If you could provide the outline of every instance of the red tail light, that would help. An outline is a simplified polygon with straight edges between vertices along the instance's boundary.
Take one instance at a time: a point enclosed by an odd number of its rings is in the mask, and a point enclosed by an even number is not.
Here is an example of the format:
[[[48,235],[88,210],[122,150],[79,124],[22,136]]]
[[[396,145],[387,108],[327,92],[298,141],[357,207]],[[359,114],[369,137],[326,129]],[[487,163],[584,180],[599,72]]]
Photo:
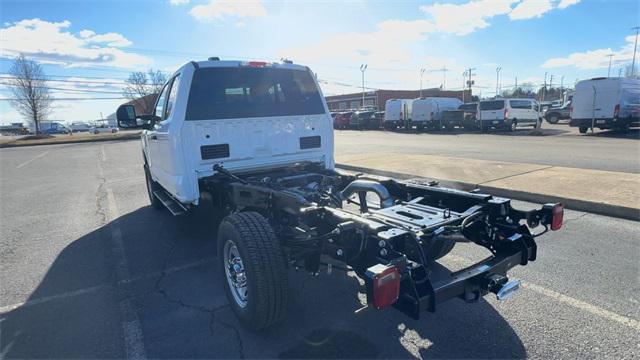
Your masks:
[[[612,117],[617,118],[618,118],[620,111],[620,106],[618,103],[616,106],[615,104],[614,112],[614,116]]]
[[[504,119],[508,119],[509,118],[509,114],[508,109],[504,109]]]
[[[559,203],[557,203],[552,205],[551,210],[551,217],[550,226],[551,230],[555,231],[560,229],[562,227],[564,210],[563,204]]]
[[[266,62],[256,61],[250,61],[249,63],[248,61],[248,66],[253,67],[264,67],[268,64]]]
[[[400,285],[400,274],[395,266],[389,265],[377,264],[367,269],[366,276],[368,303],[377,309],[384,308],[393,304],[398,300]]]

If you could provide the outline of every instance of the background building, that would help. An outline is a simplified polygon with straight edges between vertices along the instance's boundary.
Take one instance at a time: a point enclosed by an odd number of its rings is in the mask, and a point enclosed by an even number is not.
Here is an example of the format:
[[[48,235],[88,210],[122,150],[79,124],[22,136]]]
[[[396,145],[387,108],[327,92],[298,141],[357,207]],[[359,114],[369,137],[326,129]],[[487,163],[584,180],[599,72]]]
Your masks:
[[[364,99],[364,106],[370,107],[374,107],[380,111],[384,110],[385,103],[389,99],[414,99],[420,97],[420,90],[388,90],[378,89],[378,90],[366,92]],[[363,101],[362,92],[330,96],[325,97],[330,110],[357,109],[363,107]],[[463,91],[444,91],[439,88],[422,89],[422,97],[453,97],[463,100]],[[471,99],[471,92],[468,90],[464,90],[464,100],[468,103]]]

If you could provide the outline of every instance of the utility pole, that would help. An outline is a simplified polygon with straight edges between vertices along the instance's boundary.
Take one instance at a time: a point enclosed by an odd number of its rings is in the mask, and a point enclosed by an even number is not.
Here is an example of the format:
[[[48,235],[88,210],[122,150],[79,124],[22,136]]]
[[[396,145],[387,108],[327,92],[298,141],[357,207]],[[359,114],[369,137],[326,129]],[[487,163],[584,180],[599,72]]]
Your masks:
[[[610,73],[612,61],[612,59],[614,55],[615,54],[609,54],[605,56],[609,57],[608,72],[607,77],[610,77]]]
[[[502,68],[500,67],[496,67],[496,93],[495,97],[497,98],[499,95],[499,74]]]
[[[622,77],[622,74],[623,68],[619,68],[618,75],[618,77]]]
[[[472,71],[476,69],[474,68],[469,68],[468,70],[467,68],[468,76],[467,84],[469,89],[471,100],[472,98],[472,87],[473,83],[472,78]],[[464,89],[463,87],[463,91],[464,93]]]
[[[553,90],[552,86],[553,80],[554,75],[550,75],[549,87],[549,91],[552,91]]]
[[[518,89],[518,79],[516,75],[515,80],[515,85],[512,95],[516,96],[514,95],[517,93]]]
[[[563,90],[563,81],[565,76],[563,74],[561,77],[560,87],[561,93]]]
[[[632,64],[631,73],[631,77],[635,76],[634,75],[635,67],[635,63],[637,46],[638,36],[640,28],[640,27],[635,27],[631,29],[634,30],[636,30],[636,34],[634,46],[634,50]]]
[[[462,74],[463,78],[462,95],[462,100],[464,104],[465,102],[465,93],[464,93],[466,85],[466,72],[465,70]]]
[[[420,87],[419,92],[420,96],[418,97],[422,98],[423,86],[423,81],[422,83],[423,78],[423,74],[424,74],[426,70],[425,68],[421,68],[420,71]]]
[[[446,67],[445,65],[442,70],[443,72],[443,81],[442,90],[445,90],[446,86],[446,72],[449,71]]]
[[[548,72],[545,72],[544,78],[544,82],[542,96],[542,100],[540,101],[545,101],[546,91],[547,82],[547,78]]]
[[[365,79],[365,72],[367,68],[367,64],[362,64],[360,67],[360,68],[362,75],[362,107],[364,110],[365,102]]]

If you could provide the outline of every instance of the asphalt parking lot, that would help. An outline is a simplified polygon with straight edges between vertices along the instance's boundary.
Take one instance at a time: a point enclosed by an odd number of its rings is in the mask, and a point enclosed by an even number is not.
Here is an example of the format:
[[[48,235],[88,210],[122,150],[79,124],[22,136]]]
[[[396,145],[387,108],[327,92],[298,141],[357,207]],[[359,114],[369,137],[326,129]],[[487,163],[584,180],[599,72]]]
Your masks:
[[[511,273],[523,281],[524,287],[513,299],[500,303],[490,296],[473,305],[455,300],[441,306],[435,314],[427,313],[417,322],[393,310],[354,312],[362,307],[362,290],[357,279],[338,270],[314,277],[290,270],[290,308],[287,322],[263,333],[248,332],[239,324],[227,304],[220,275],[216,272],[215,229],[218,218],[201,214],[192,217],[174,218],[166,211],[157,211],[148,206],[139,143],[135,141],[41,146],[0,150],[0,287],[0,354],[7,358],[431,358],[638,358],[640,354],[640,265],[637,260],[640,249],[640,223],[571,211],[566,212],[563,230],[540,237],[538,260]],[[469,246],[458,246],[445,262],[447,266],[462,267],[484,254]]]
[[[381,131],[335,130],[336,154],[363,154],[381,152],[408,154],[420,154],[437,155],[472,159],[510,162],[581,168],[599,170],[640,173],[640,129],[632,128],[626,135],[609,130],[595,130],[594,135],[581,135],[576,128],[569,127],[567,123],[549,124],[544,122],[540,136],[531,136],[531,128],[519,128],[516,132],[498,131],[485,134],[457,129],[450,131],[433,131],[420,133],[400,131]]]

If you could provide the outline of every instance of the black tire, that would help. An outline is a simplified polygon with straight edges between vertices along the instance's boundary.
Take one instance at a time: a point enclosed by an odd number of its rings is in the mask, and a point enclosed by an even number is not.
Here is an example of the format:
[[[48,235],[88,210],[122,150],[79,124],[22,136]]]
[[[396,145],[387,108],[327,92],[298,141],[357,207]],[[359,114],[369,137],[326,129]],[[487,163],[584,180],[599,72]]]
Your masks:
[[[589,127],[584,126],[580,126],[579,128],[579,132],[582,134],[586,134],[589,128]]]
[[[288,283],[285,256],[271,226],[261,214],[254,212],[242,212],[227,216],[222,221],[218,231],[218,254],[220,261],[220,270],[225,280],[225,292],[231,307],[235,314],[246,327],[253,330],[259,330],[264,329],[284,320],[286,315],[288,295]],[[239,295],[239,290],[232,289],[233,278],[238,278],[237,268],[226,267],[231,263],[231,248],[224,249],[228,246],[235,246],[239,255],[246,288],[244,303]],[[237,264],[236,257],[233,262]],[[238,297],[234,297],[234,292]]]
[[[148,167],[145,160],[144,170],[145,174],[145,179],[147,190],[148,195],[151,207],[158,210],[164,207],[162,203],[152,192],[156,191],[160,189],[160,185],[152,180]]]
[[[546,118],[547,122],[551,124],[555,124],[559,122],[560,118],[558,114],[551,114]]]
[[[442,240],[437,242],[430,246],[430,248],[426,249],[426,256],[429,261],[433,261],[441,258],[445,256],[452,251],[456,244],[456,242],[452,240]]]
[[[510,121],[508,130],[509,132],[513,132],[516,131],[517,127],[517,120],[514,119]]]
[[[630,127],[628,122],[626,122],[616,128],[617,132],[624,134],[628,133]]]
[[[447,131],[451,131],[454,130],[454,125],[450,123],[446,123],[444,126]]]

